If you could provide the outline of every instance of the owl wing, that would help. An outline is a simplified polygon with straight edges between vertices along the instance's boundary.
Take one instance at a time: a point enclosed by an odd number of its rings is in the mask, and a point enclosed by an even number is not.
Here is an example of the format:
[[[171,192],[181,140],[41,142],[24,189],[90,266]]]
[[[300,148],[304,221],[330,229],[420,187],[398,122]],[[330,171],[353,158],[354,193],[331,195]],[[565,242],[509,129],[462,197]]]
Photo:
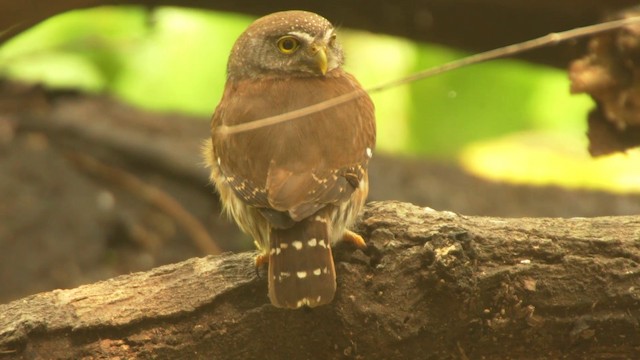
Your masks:
[[[286,211],[295,222],[310,216],[328,204],[338,204],[349,199],[354,191],[360,186],[360,182],[364,178],[367,165],[366,161],[362,164],[357,164],[337,169],[313,170],[301,173],[295,173],[284,168],[273,167],[267,179],[268,201],[272,207],[281,211]]]
[[[355,100],[296,120],[233,135],[223,139],[214,140],[214,151],[220,155],[219,166],[227,182],[244,202],[261,210],[262,214],[275,226],[286,227],[311,215],[327,205],[347,201],[366,175],[366,171],[375,143],[375,120],[373,104],[367,94]],[[275,92],[284,95],[315,94],[324,86],[329,85],[324,78],[320,84],[308,79],[304,82],[288,81],[286,88]],[[344,72],[342,77],[335,79],[329,93],[310,103],[316,103],[327,98],[360,89],[359,84],[349,75]],[[224,112],[229,109],[217,109],[213,123],[224,123],[225,119],[256,116],[240,113],[237,107],[232,112]],[[265,97],[254,97],[251,109],[272,107],[292,110],[305,106],[290,102],[283,106],[260,103]],[[231,158],[230,154],[247,154],[243,156]]]

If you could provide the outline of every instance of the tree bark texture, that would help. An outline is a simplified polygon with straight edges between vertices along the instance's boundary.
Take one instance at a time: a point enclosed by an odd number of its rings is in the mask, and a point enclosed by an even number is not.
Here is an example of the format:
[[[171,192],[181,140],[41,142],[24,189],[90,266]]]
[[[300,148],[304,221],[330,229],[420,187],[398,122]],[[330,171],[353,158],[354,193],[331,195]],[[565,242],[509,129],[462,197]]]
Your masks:
[[[188,359],[201,358],[330,359],[341,358],[374,359],[555,359],[632,359],[640,356],[640,216],[584,218],[507,218],[471,217],[398,202],[375,202],[368,205],[357,229],[367,240],[368,248],[365,252],[343,245],[336,248],[338,292],[333,303],[319,308],[293,311],[276,309],[268,303],[265,278],[255,273],[252,253],[228,254],[198,258],[67,290],[55,290],[0,305],[0,359],[74,358],[78,359],[129,358]]]

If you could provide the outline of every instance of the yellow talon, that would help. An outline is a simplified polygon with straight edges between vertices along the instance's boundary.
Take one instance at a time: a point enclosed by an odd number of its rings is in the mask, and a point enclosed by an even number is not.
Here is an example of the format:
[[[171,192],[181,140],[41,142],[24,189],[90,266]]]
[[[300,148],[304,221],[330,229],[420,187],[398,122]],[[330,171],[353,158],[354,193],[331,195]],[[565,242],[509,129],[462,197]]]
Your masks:
[[[366,243],[362,236],[356,233],[349,230],[346,230],[343,235],[343,241],[348,242],[353,244],[357,247],[361,249],[366,249],[367,247]]]
[[[260,269],[260,268],[265,266],[269,264],[269,255],[267,254],[261,254],[257,256],[256,255],[255,262],[256,269]]]

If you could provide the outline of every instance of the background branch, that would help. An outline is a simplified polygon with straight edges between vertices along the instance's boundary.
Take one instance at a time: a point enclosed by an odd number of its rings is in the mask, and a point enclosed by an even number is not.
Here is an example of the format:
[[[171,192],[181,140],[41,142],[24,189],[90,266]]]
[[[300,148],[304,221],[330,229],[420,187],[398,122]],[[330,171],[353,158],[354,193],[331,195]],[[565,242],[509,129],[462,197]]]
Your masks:
[[[550,33],[599,22],[605,15],[638,4],[632,0],[611,0],[607,1],[573,0],[556,1],[548,0],[531,2],[526,0],[510,1],[482,0],[470,2],[461,0],[387,1],[380,0],[372,1],[349,0],[340,2],[332,1],[306,3],[305,9],[319,13],[339,25],[405,37],[413,40],[434,42],[474,52],[486,50],[530,39]],[[122,1],[104,0],[73,0],[16,2],[11,0],[0,0],[0,29],[5,31],[0,40],[5,40],[47,18],[68,10],[107,5],[122,5]],[[128,5],[140,5],[149,7],[164,6],[180,6],[241,13],[258,16],[281,10],[300,8],[300,3],[293,0],[284,0],[276,2],[234,1],[227,0],[215,1],[136,0],[127,2]],[[584,49],[582,47],[564,46],[559,48],[544,49],[524,56],[531,60],[564,67]]]

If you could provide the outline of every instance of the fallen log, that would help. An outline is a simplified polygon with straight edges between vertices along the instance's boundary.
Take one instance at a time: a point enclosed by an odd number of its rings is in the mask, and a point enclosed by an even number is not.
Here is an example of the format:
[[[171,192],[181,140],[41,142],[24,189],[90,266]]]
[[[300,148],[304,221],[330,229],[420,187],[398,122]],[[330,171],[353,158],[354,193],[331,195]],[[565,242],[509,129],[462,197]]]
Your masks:
[[[335,248],[339,287],[333,304],[313,309],[295,311],[276,309],[268,303],[265,279],[253,269],[253,253],[228,254],[194,259],[75,288],[41,293],[0,306],[0,359],[133,358],[188,359],[198,358],[279,359],[347,358],[375,359],[443,359],[636,358],[640,353],[640,216],[584,218],[522,218],[518,219],[465,216],[398,202],[376,202],[369,204],[357,229],[367,239],[368,249],[364,252],[345,245]]]

